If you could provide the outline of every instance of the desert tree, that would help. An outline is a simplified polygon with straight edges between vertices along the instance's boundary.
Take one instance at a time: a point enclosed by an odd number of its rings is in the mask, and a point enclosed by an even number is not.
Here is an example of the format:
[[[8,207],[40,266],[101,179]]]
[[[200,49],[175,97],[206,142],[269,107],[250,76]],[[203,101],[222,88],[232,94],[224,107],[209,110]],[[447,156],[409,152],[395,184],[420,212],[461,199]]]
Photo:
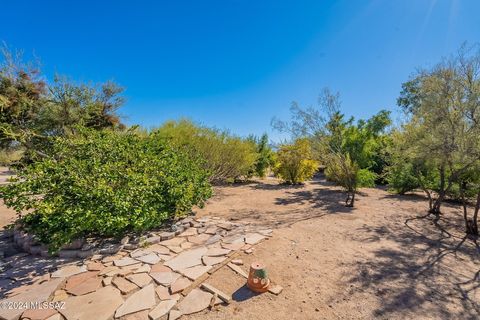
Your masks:
[[[480,52],[477,46],[469,47],[463,46],[456,55],[443,61],[429,70],[422,70],[413,76],[411,80],[403,84],[401,94],[398,103],[406,113],[408,121],[401,127],[399,137],[394,145],[398,154],[403,154],[403,160],[411,164],[425,163],[428,168],[435,171],[423,177],[428,179],[418,182],[426,192],[430,200],[429,212],[439,216],[442,203],[463,175],[476,166],[480,158]]]
[[[118,111],[125,99],[121,96],[123,89],[113,82],[108,82],[98,85],[77,83],[65,77],[56,76],[54,81],[50,83],[40,70],[38,61],[24,62],[22,54],[10,51],[6,46],[2,50],[3,58],[0,62],[0,148],[22,147],[29,156],[46,156],[49,137],[66,135],[74,133],[76,127],[81,126],[101,130],[106,128],[117,129],[124,129]]]

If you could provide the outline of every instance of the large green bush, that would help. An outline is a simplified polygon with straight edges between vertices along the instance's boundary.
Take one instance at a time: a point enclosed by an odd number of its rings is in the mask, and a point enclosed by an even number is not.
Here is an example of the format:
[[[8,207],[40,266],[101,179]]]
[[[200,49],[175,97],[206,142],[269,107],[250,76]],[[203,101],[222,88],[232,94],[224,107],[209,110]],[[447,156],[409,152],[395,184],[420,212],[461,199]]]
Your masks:
[[[292,144],[285,144],[280,146],[277,155],[277,163],[274,168],[274,172],[277,177],[279,177],[289,184],[298,184],[303,182],[308,179],[312,178],[313,174],[315,173],[319,166],[317,161],[313,160],[312,150],[309,141],[306,139],[298,139]]]
[[[195,157],[199,157],[204,160],[203,165],[206,170],[210,173],[210,181],[215,182],[220,182],[231,181],[249,176],[253,170],[258,156],[256,150],[256,145],[250,140],[231,135],[227,132],[197,125],[189,120],[168,121],[161,127],[155,131],[157,137],[166,140],[180,150],[188,153]]]
[[[60,137],[54,138],[51,144],[50,156],[19,169],[17,181],[2,188],[0,194],[4,199],[6,204],[20,212],[30,212],[20,219],[26,229],[35,234],[41,242],[49,244],[51,250],[56,250],[62,245],[76,238],[86,236],[120,236],[126,232],[135,232],[157,227],[173,216],[187,212],[195,205],[201,205],[211,194],[207,172],[199,166],[199,162],[188,155],[172,148],[154,135],[141,136],[132,132],[120,133],[108,130],[100,131],[84,130],[73,138]]]

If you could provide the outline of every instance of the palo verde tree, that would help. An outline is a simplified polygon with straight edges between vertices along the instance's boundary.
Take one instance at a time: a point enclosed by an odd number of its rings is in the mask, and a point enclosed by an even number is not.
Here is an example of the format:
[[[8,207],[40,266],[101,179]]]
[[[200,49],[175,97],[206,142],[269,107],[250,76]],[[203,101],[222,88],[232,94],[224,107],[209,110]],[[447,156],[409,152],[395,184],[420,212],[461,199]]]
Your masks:
[[[407,121],[400,129],[395,138],[393,145],[393,152],[398,159],[392,163],[408,167],[414,177],[419,177],[408,181],[413,187],[418,184],[426,193],[430,200],[429,211],[439,217],[442,203],[449,194],[460,187],[462,194],[466,194],[465,188],[471,184],[465,181],[466,173],[475,176],[480,156],[480,51],[477,46],[470,47],[462,46],[457,55],[445,60],[429,70],[423,70],[419,72],[409,81],[404,84],[398,103],[403,109],[407,116]],[[390,175],[401,172],[398,168],[389,168]],[[390,181],[396,178],[390,177]]]
[[[254,169],[258,155],[256,151],[256,145],[252,141],[233,135],[227,131],[220,130],[199,125],[189,120],[183,119],[178,121],[168,121],[155,131],[158,138],[166,140],[176,148],[193,156],[203,159],[203,166],[210,174],[210,181],[215,183],[220,182],[230,182],[250,176]]]
[[[300,138],[295,140],[293,144],[283,144],[279,146],[276,157],[276,164],[274,168],[274,172],[277,177],[279,177],[288,184],[299,184],[312,177],[317,170],[319,166],[318,162],[315,160],[313,155],[310,141],[306,138]]]

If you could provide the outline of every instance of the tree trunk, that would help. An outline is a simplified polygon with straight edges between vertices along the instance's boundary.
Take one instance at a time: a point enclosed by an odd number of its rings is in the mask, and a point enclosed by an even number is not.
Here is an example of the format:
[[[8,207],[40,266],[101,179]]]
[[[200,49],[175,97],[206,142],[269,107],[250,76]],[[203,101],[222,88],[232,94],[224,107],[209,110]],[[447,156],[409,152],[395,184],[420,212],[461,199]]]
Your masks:
[[[347,191],[347,197],[345,202],[345,206],[348,207],[352,207],[354,206],[355,198],[355,192],[353,192]]]
[[[463,211],[463,215],[465,226],[466,233],[469,234],[469,224],[468,215],[467,202],[465,198],[466,183],[464,182],[463,181],[460,185],[460,194],[462,203]]]
[[[437,219],[439,218],[440,212],[440,208],[445,196],[445,165],[442,165],[440,169],[440,186],[437,199],[436,199],[432,208],[430,208],[430,212],[436,215]]]
[[[480,209],[480,190],[477,195],[476,203],[474,211],[473,219],[472,224],[472,229],[473,235],[477,236],[479,235],[478,226],[478,216]]]

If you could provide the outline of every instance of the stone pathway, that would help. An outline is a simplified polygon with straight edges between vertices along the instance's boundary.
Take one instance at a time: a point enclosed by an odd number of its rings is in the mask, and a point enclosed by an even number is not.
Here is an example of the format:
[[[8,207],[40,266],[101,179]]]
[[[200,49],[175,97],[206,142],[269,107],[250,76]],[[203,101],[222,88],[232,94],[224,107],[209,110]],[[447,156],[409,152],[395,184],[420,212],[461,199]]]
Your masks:
[[[178,229],[174,232],[166,232],[150,235],[145,243],[151,245],[135,249],[136,246],[125,246],[118,252],[111,254],[97,254],[79,261],[67,262],[58,257],[48,259],[23,255],[17,259],[29,259],[58,261],[58,264],[50,264],[48,269],[16,271],[15,257],[10,257],[10,270],[0,275],[0,302],[0,306],[12,305],[30,301],[50,302],[49,308],[39,308],[31,310],[0,308],[0,319],[80,320],[139,319],[147,319],[156,320],[168,315],[169,319],[177,319],[185,315],[201,311],[211,306],[223,303],[229,303],[230,298],[214,288],[202,284],[209,276],[220,268],[235,266],[238,272],[245,272],[241,267],[230,263],[241,250],[248,252],[254,245],[271,236],[272,230],[260,229],[247,225],[225,221],[214,217],[205,217],[197,219],[187,218],[177,223]]]

